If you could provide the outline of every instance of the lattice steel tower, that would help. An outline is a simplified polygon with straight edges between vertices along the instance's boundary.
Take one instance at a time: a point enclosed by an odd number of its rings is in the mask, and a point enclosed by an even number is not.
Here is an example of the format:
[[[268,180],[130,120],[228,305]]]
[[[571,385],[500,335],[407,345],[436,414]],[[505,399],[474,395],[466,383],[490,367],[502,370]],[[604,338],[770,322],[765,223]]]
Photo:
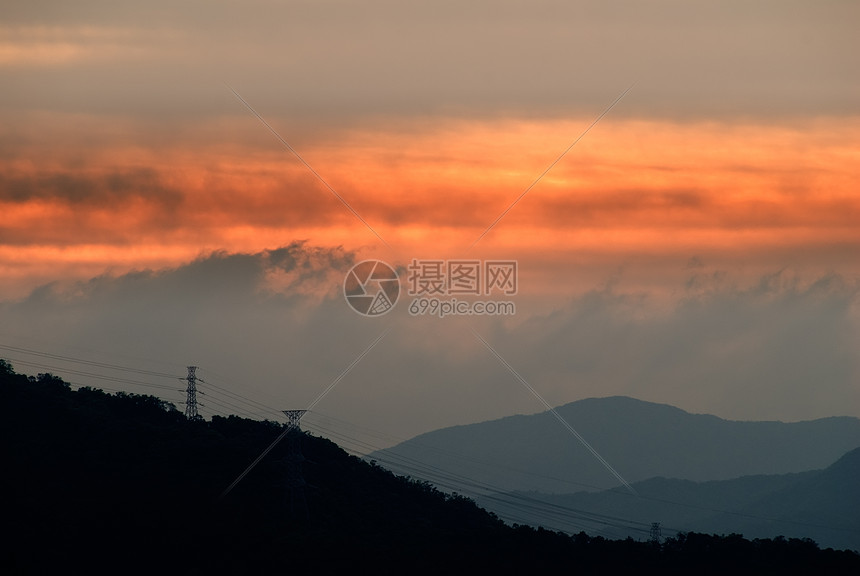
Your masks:
[[[198,411],[197,393],[196,384],[198,379],[196,375],[197,366],[187,366],[187,375],[185,379],[187,383],[186,394],[186,403],[185,416],[189,419],[195,419],[199,418]]]
[[[662,536],[661,531],[661,524],[658,522],[654,522],[651,524],[650,535],[650,541],[659,544],[661,541]]]
[[[288,451],[285,459],[287,470],[286,486],[287,486],[290,511],[294,516],[299,506],[306,518],[309,514],[304,496],[305,481],[302,474],[302,464],[305,460],[301,451],[300,441],[303,434],[298,423],[307,410],[283,410],[288,419],[286,436]]]

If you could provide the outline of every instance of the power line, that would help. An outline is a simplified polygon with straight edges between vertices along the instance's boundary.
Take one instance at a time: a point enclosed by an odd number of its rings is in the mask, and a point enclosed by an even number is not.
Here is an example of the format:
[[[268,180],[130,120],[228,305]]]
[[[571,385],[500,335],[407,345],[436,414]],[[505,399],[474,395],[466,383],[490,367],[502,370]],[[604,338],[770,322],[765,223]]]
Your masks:
[[[55,354],[19,347],[0,344],[0,349],[3,349],[35,356],[43,357],[60,360],[73,363],[86,365],[120,371],[173,379],[174,375],[161,372],[128,367],[120,365],[81,359],[73,357]]]
[[[434,477],[433,483],[450,490],[460,492],[469,489],[471,493],[485,499],[493,494],[505,493],[504,489],[491,484],[449,472],[435,466],[400,455],[389,453],[384,457],[377,456],[377,460],[384,462],[388,461],[406,470],[411,470],[428,479]],[[786,524],[854,532],[858,530],[783,519],[771,518],[750,514],[649,496],[637,495],[637,498],[688,508]],[[155,376],[175,378],[175,375],[127,367],[116,364],[92,361],[12,346],[0,345],[0,349],[15,350],[30,355],[63,360],[80,364]],[[217,386],[218,392],[210,392],[207,402],[225,409],[225,414],[236,413],[249,413],[245,410],[219,395],[224,395],[247,406],[257,407],[269,413],[277,413],[277,411],[262,403]],[[65,373],[74,374],[105,381],[166,390],[177,390],[171,387],[74,369],[56,367],[13,358],[8,358],[13,362],[42,369],[55,369]],[[480,460],[457,452],[426,445],[424,447],[455,457],[494,468],[511,470],[522,474],[551,479],[589,488],[600,488],[566,479],[556,478]],[[327,428],[319,424],[305,424],[326,434],[365,448],[369,452],[377,452],[383,448]],[[372,433],[385,440],[404,440],[389,434],[358,426],[328,415],[317,413],[321,416]],[[610,489],[605,492],[630,498],[634,496],[625,492]],[[331,385],[317,398],[321,398],[331,389]],[[554,503],[543,503],[542,506],[560,506]],[[622,521],[641,524],[640,522],[618,518]],[[541,501],[531,498],[532,506]],[[124,391],[105,387],[110,391],[119,392]],[[172,403],[171,399],[158,397],[162,400]],[[599,515],[608,519],[615,518],[607,515]],[[357,456],[366,457],[361,452],[356,452]],[[373,346],[372,344],[362,355],[366,354]],[[282,436],[271,445],[270,449],[279,441]],[[345,374],[341,374],[335,382],[339,381]],[[374,344],[383,338],[384,332]]]
[[[632,526],[638,522],[575,509],[554,503],[547,502],[519,493],[511,492],[493,484],[456,473],[398,454],[391,454],[389,458],[382,457],[377,460],[389,466],[396,465],[401,472],[405,471],[410,476],[422,479],[448,491],[466,495],[485,501],[491,501],[514,508],[519,511],[536,515],[526,521],[522,516],[518,518],[528,524],[537,524],[567,532],[564,525],[576,525],[579,530],[587,529],[593,533],[602,530],[592,525],[595,523],[620,529],[647,532],[647,524],[641,523],[642,527]],[[510,510],[506,510],[505,516],[512,517]],[[589,521],[593,524],[582,524]]]
[[[41,363],[37,363],[10,357],[8,358],[14,363],[41,369],[55,370],[61,373],[65,373],[118,383],[122,383],[165,390],[174,390],[173,387],[136,380],[132,380],[124,378],[108,376],[96,373],[54,366]]]
[[[443,487],[460,492],[470,489],[480,488],[492,493],[510,493],[510,491],[483,481],[476,480],[401,454],[388,452],[384,449],[339,433],[306,419],[306,426],[332,436],[343,439],[364,447],[369,452],[378,452],[374,456],[374,460],[395,467],[395,470],[417,472],[417,476]],[[601,492],[616,497],[639,499],[686,508],[718,513],[771,522],[815,528],[827,528],[841,531],[858,532],[856,529],[835,527],[787,519],[768,517],[714,507],[682,502],[614,489],[600,489]],[[489,462],[484,462],[466,457],[467,460],[483,463],[490,467],[509,469],[526,474],[527,472]],[[631,520],[626,520],[648,528],[637,529],[649,532],[650,523]],[[438,451],[449,455],[462,456],[456,452],[434,447]],[[580,485],[582,483],[545,476],[558,480]],[[368,458],[359,452],[355,452],[359,456]],[[539,474],[531,474],[539,477],[546,477]],[[584,485],[593,488],[601,488],[596,486]],[[480,492],[479,497],[487,496]],[[338,419],[328,416],[324,416],[334,420]],[[675,527],[670,530],[678,531]]]

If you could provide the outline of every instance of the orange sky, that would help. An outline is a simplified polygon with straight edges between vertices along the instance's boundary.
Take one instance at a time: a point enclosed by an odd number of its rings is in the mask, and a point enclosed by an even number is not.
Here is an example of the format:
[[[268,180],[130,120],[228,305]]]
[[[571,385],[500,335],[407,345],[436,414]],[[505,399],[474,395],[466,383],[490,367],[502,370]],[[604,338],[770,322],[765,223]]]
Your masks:
[[[53,338],[52,345],[86,344],[117,355],[144,346],[152,358],[217,366],[228,355],[248,364],[242,380],[268,381],[284,367],[285,342],[291,342],[308,387],[353,361],[371,324],[351,312],[337,293],[349,259],[377,257],[403,266],[413,258],[516,258],[519,262],[518,316],[491,337],[555,404],[587,395],[628,394],[732,417],[799,417],[839,413],[858,397],[856,349],[860,263],[860,84],[857,73],[859,3],[786,0],[717,3],[549,0],[271,2],[267,0],[124,3],[111,0],[5,3],[0,12],[0,329],[17,338]],[[441,365],[420,344],[385,358],[411,358],[420,367],[401,404],[367,394],[364,414],[403,420],[403,434],[525,410],[514,395],[489,408],[498,379],[478,360],[466,376],[457,362]],[[245,284],[233,294],[230,280],[260,283],[270,249],[291,245],[300,259],[320,255],[313,281],[266,277],[264,281],[284,288],[290,312]],[[236,100],[232,86],[317,170],[392,247],[386,248]],[[619,94],[632,89],[473,250],[466,251],[486,228]],[[437,389],[439,381],[474,391],[475,401],[454,409]],[[171,285],[171,268],[181,277],[181,291],[150,294],[152,286]],[[228,306],[199,300],[200,290],[219,288]],[[289,313],[317,319],[317,341]],[[206,328],[184,338],[190,319],[204,319]],[[95,288],[125,285],[115,301]],[[343,400],[344,420],[352,418],[358,401]],[[214,280],[196,268],[199,261],[220,272]],[[460,348],[447,332],[439,346]],[[123,279],[124,271],[155,270]],[[57,290],[32,291],[57,281]]]
[[[649,255],[682,261],[707,254],[710,261],[752,259],[765,269],[787,265],[854,270],[860,198],[855,185],[860,137],[855,60],[857,7],[848,2],[824,6],[807,0],[699,6],[669,1],[646,8],[629,0],[608,4],[504,1],[470,5],[430,2],[251,3],[247,8],[231,2],[168,4],[150,10],[132,3],[85,0],[78,10],[34,3],[6,8],[0,28],[0,215],[0,298],[18,297],[42,282],[145,267],[175,266],[210,250],[257,251],[299,240],[397,259],[458,256],[624,88],[635,87],[476,248],[475,253],[612,266]],[[225,84],[235,87],[393,247],[389,252],[242,107]]]
[[[111,134],[111,127],[91,118],[94,143],[76,147],[40,143],[2,161],[0,261],[4,291],[15,293],[61,270],[66,277],[85,277],[104,271],[176,265],[211,250],[254,252],[304,238],[315,245],[338,246],[401,261],[414,257],[460,257],[480,234],[588,125],[589,119],[558,121],[451,121],[381,130],[353,130],[322,140],[292,144],[392,247],[390,252],[250,115],[225,121],[220,142],[187,131],[184,139],[166,147]],[[603,119],[476,247],[474,253],[540,260],[542,254],[605,258],[612,255],[677,255],[681,260],[703,253],[757,257],[794,252],[807,264],[860,248],[860,196],[856,191],[856,166],[860,164],[860,121],[807,121],[800,125],[735,125],[618,120]],[[228,140],[231,128],[238,140]]]

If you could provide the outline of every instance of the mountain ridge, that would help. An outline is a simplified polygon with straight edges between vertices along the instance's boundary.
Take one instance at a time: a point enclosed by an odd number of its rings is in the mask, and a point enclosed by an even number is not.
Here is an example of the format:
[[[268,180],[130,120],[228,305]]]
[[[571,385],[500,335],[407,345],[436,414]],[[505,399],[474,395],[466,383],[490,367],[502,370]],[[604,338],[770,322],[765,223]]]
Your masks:
[[[642,538],[650,522],[661,521],[665,535],[688,531],[742,535],[749,538],[771,538],[778,535],[813,539],[826,547],[860,550],[860,493],[856,488],[856,479],[860,470],[860,447],[847,453],[825,469],[780,475],[747,476],[729,480],[703,482],[657,477],[634,483],[635,494],[620,490],[549,495],[536,492],[500,494],[476,498],[479,504],[497,513],[501,518],[568,531],[583,529],[587,531],[602,531],[615,538]],[[623,516],[629,524],[608,526],[598,518]],[[525,512],[520,503],[524,498],[533,503]]]
[[[404,478],[346,453],[330,440],[301,433],[306,506],[294,506],[290,468],[296,459],[287,442],[271,443],[285,432],[283,425],[235,417],[189,418],[158,397],[82,388],[75,390],[51,373],[28,377],[15,372],[0,358],[0,444],[8,467],[0,480],[6,500],[0,522],[4,530],[0,551],[8,573],[164,573],[214,574],[307,572],[323,574],[352,572],[382,574],[511,574],[568,572],[573,562],[581,574],[623,573],[633,568],[646,573],[679,574],[700,573],[781,574],[790,569],[811,573],[857,574],[860,556],[852,552],[821,549],[809,539],[747,539],[687,532],[656,542],[608,539],[580,532],[574,535],[522,526],[510,526],[462,496],[441,493],[426,482]],[[267,456],[227,496],[222,489],[265,449]]]
[[[798,422],[728,420],[709,414],[693,414],[667,404],[659,404],[624,396],[585,399],[559,406],[556,410],[585,440],[630,483],[661,476],[699,481],[721,480],[759,474],[783,474],[824,468],[848,451],[860,445],[860,419],[848,416],[834,416]],[[448,427],[425,433],[387,449],[373,452],[367,457],[384,463],[396,471],[409,474],[407,461],[419,461],[434,469],[470,478],[497,487],[498,491],[533,490],[550,493],[571,492],[571,484],[598,490],[616,487],[619,482],[548,412],[529,415],[514,415],[483,422]],[[520,470],[520,474],[502,472],[504,468]]]

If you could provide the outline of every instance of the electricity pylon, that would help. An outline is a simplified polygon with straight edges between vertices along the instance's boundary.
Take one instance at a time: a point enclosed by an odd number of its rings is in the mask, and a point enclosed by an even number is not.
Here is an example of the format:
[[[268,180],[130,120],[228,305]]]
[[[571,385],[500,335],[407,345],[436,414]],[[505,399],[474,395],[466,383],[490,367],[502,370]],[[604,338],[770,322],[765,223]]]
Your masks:
[[[661,531],[661,526],[659,522],[654,522],[651,524],[650,535],[650,541],[655,543],[660,544],[662,536]]]
[[[286,439],[287,443],[287,455],[285,459],[287,470],[286,486],[289,494],[289,503],[291,515],[295,515],[297,508],[301,506],[304,516],[308,517],[308,510],[304,495],[304,490],[306,483],[302,474],[302,464],[305,460],[301,451],[300,441],[303,433],[300,428],[299,423],[306,410],[284,410],[283,412],[288,418]]]
[[[186,402],[185,415],[187,419],[192,420],[200,418],[198,411],[197,392],[196,383],[203,380],[197,377],[196,374],[197,366],[187,366],[187,375],[185,379],[187,383],[186,394]]]

